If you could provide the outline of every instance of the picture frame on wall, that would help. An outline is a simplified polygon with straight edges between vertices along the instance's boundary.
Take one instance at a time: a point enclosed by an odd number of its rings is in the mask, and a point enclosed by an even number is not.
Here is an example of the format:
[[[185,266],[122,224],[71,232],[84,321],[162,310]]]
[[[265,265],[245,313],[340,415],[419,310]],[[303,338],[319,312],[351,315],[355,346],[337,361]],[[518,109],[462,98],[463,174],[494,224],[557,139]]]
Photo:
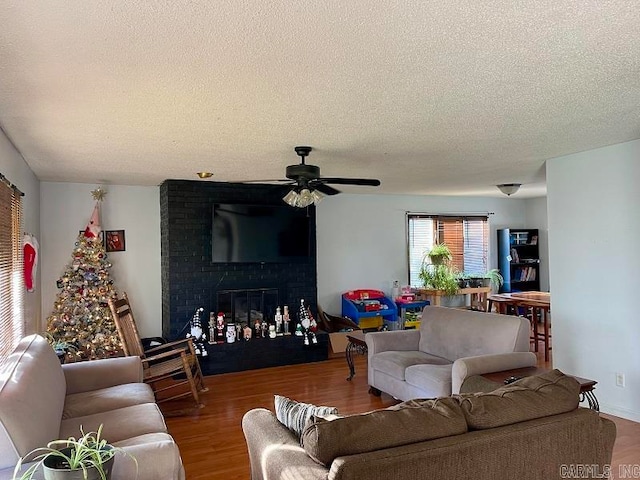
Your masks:
[[[125,230],[107,230],[106,233],[106,252],[116,252],[125,251]]]

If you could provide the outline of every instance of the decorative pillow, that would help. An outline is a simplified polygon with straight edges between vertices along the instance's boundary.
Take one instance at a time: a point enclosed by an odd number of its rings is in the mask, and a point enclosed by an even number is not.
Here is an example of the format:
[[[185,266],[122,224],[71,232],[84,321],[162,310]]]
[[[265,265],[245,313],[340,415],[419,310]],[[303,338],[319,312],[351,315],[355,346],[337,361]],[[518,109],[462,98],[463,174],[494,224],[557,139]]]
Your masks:
[[[455,397],[460,403],[470,429],[480,430],[502,426],[568,412],[578,408],[580,385],[573,377],[567,376],[557,369],[540,375],[526,377],[488,393],[478,393],[462,394]]]
[[[312,416],[321,417],[338,414],[337,408],[325,406],[316,406],[311,404],[299,402],[280,395],[275,395],[274,402],[276,416],[279,421],[299,437],[300,437],[307,422]]]
[[[437,399],[425,400],[411,400],[383,410],[378,410],[358,415],[346,416],[331,420],[316,418],[309,422],[302,433],[301,442],[307,454],[317,462],[329,467],[336,457],[369,452],[439,438],[466,433],[467,429],[465,418],[458,403],[449,396]]]

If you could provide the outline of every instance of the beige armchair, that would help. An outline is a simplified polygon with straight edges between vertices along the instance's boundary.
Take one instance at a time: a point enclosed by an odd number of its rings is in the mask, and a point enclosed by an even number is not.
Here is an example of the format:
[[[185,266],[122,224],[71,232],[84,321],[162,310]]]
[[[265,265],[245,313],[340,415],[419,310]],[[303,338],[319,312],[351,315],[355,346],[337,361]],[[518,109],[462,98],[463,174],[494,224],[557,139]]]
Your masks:
[[[459,393],[462,384],[468,376],[536,365],[537,357],[529,351],[530,324],[526,318],[435,306],[426,306],[423,311],[420,330],[413,330],[367,333],[365,337],[368,348],[368,381],[373,394],[385,392],[400,400],[446,396]]]

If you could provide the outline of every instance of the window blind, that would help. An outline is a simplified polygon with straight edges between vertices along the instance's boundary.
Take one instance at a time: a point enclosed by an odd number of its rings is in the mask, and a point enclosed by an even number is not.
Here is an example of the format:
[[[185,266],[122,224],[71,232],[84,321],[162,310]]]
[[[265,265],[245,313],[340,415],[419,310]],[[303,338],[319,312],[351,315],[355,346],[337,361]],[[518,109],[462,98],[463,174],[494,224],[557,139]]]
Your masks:
[[[22,237],[22,193],[7,182],[1,176],[0,187],[0,339],[0,358],[4,358],[12,351],[24,334],[24,303]]]

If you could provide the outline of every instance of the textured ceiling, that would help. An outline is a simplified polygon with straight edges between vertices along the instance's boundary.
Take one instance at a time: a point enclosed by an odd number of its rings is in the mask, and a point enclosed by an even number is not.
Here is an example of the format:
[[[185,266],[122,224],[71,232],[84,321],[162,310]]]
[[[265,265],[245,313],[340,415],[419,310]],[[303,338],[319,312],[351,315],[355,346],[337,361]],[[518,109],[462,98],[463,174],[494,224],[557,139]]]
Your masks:
[[[315,147],[308,161],[321,167],[322,176],[380,177],[382,187],[339,187],[348,192],[471,195],[499,195],[495,183],[523,182],[519,196],[544,195],[544,161],[552,157],[640,138],[640,2],[636,0],[541,1],[319,0],[114,1],[110,0],[0,0],[0,125],[39,178],[46,181],[156,185],[167,179],[196,179],[195,171],[214,171],[213,181],[234,181],[283,178],[285,166],[299,162],[292,147],[305,144]]]

